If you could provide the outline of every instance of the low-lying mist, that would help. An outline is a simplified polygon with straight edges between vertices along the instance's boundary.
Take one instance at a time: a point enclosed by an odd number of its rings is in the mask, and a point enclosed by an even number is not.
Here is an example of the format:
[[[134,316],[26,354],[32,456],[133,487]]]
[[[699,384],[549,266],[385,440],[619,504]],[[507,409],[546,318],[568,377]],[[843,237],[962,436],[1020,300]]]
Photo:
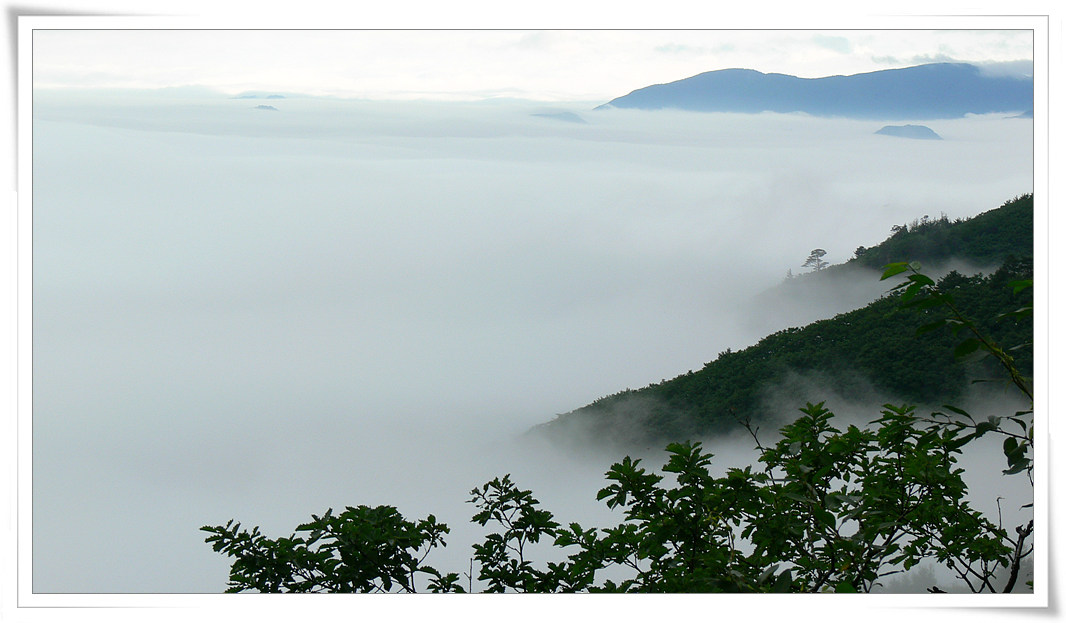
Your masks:
[[[782,282],[754,296],[748,303],[748,313],[744,323],[745,330],[752,334],[767,335],[786,328],[797,327],[860,308],[884,295],[895,282],[879,280],[883,271],[854,264],[848,264],[836,270],[826,270],[816,274],[804,274],[796,277],[797,282]],[[922,273],[936,280],[953,271],[965,275],[992,274],[998,266],[977,266],[970,262],[954,259],[937,264],[922,264]],[[917,258],[901,257],[893,261],[911,261]]]
[[[891,226],[928,214],[970,217],[1032,189],[1032,121],[987,116],[929,123],[944,141],[910,141],[873,134],[883,124],[787,115],[738,115],[604,110],[562,104],[553,110],[580,116],[545,116],[544,106],[513,101],[455,104],[291,98],[264,101],[232,99],[197,91],[149,95],[118,92],[38,91],[33,96],[33,592],[221,592],[230,563],[204,543],[199,527],[233,518],[277,537],[330,506],[393,504],[410,519],[432,513],[454,529],[442,568],[465,573],[474,536],[468,491],[507,472],[562,519],[604,526],[620,519],[594,500],[604,472],[618,456],[588,448],[579,452],[517,441],[528,428],[604,396],[697,369],[724,349],[750,346],[775,325],[798,326],[780,308],[766,325],[751,324],[761,305],[754,297],[796,271],[816,246],[834,263],[889,236]]]
[[[803,415],[800,410],[809,403],[821,403],[834,414],[829,424],[842,432],[851,426],[875,431],[886,404],[904,406],[900,401],[874,387],[866,378],[849,378],[847,396],[833,389],[842,379],[814,373],[791,373],[781,382],[762,391],[759,410],[763,417],[746,429],[736,425],[719,435],[688,438],[701,443],[705,451],[713,455],[710,471],[716,477],[724,476],[729,469],[751,466],[756,473],[763,470],[758,447],[771,448],[782,438],[780,428]],[[1034,489],[1024,472],[1007,476],[1002,472],[1008,467],[1002,446],[1004,436],[992,432],[968,444],[958,458],[957,467],[964,469],[968,503],[1013,537],[1016,529],[1033,518],[1032,508],[1024,508],[1033,502]],[[568,443],[533,434],[523,440],[525,448],[540,449],[553,458],[562,453],[569,468],[575,454],[614,463],[626,455],[640,458],[643,467],[664,476],[663,486],[671,486],[677,481],[661,469],[669,457],[662,444],[635,443],[646,430],[633,431],[628,437],[623,428],[636,425],[640,408],[649,409],[654,398],[636,395],[626,404],[612,406],[608,417],[620,419],[621,432],[607,434],[582,419],[566,425],[574,439]],[[949,593],[967,593],[971,591],[948,566],[928,560],[908,570],[887,566],[873,593],[926,593],[933,587]],[[966,411],[979,423],[990,416],[1009,417],[1029,408],[1027,400],[1014,386],[1003,383],[976,384],[950,404]],[[577,499],[551,491],[560,484],[547,479],[532,486],[535,494],[543,487],[557,503],[548,510],[564,509],[555,519],[565,525],[573,512],[582,516],[582,526],[612,527],[621,522],[621,513],[611,513],[592,502],[594,496]],[[1033,580],[1033,558],[1024,559],[1014,593],[1033,592],[1026,582]],[[930,418],[933,413],[952,413],[941,404],[912,405],[918,418]],[[1011,570],[1002,566],[994,572],[992,584],[998,592],[1006,585]],[[607,483],[602,477],[574,489],[578,491],[595,490]],[[750,552],[751,544],[737,534],[739,549]],[[841,529],[844,535],[855,529],[855,525],[844,522]],[[1011,423],[1004,423],[1005,430],[1019,432]],[[593,470],[594,461],[585,464]],[[616,581],[630,576],[623,573]],[[583,518],[593,518],[591,525]]]
[[[968,489],[965,499],[993,523],[1005,528],[1010,536],[1015,537],[1014,528],[1033,518],[1032,509],[1022,507],[1033,502],[1033,487],[1024,473],[1003,475],[1008,466],[1003,451],[1003,435],[990,433],[967,444],[959,458],[957,467],[963,468]],[[765,411],[777,415],[776,427],[800,415],[798,408],[809,402],[823,402],[834,413],[833,426],[842,431],[851,424],[860,428],[874,428],[872,421],[880,417],[883,405],[904,406],[898,399],[879,391],[869,384],[865,395],[856,395],[853,382],[848,397],[826,389],[834,380],[812,375],[795,374],[778,386],[764,393]],[[979,423],[990,416],[1007,417],[1031,408],[1026,397],[1012,385],[1004,381],[975,385],[950,405],[968,412]],[[886,576],[874,592],[925,593],[933,585],[947,592],[969,593],[969,589],[945,566],[928,560],[908,571]],[[953,414],[941,404],[915,405],[915,416],[927,419],[934,412]],[[1031,592],[1024,582],[1032,579],[1032,557],[1026,560],[1014,592]],[[767,426],[759,435],[759,442],[768,447],[781,437],[776,428]],[[1001,569],[995,575],[997,592],[1006,584],[1010,569]],[[1004,423],[1004,428],[1014,432],[1020,432],[1011,424]]]

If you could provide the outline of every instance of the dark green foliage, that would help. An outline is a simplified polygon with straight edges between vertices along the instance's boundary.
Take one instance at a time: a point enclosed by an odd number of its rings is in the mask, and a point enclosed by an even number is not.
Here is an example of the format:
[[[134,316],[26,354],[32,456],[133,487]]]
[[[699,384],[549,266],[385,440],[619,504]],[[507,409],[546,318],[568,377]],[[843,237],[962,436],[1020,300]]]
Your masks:
[[[476,524],[500,527],[472,548],[487,592],[868,592],[883,578],[929,559],[943,563],[975,592],[997,592],[996,570],[1016,567],[1024,553],[1024,535],[1014,540],[963,500],[967,487],[956,459],[973,436],[960,436],[961,427],[916,417],[913,408],[886,405],[872,428],[835,429],[832,414],[821,404],[808,404],[772,447],[762,448],[758,467],[730,468],[721,476],[711,475],[712,455],[704,452],[700,443],[671,443],[662,475],[647,471],[629,456],[611,466],[596,499],[623,511],[623,522],[614,527],[586,529],[574,522],[563,528],[533,496],[504,475],[472,490]],[[421,564],[410,552],[435,543],[446,529],[431,519],[411,525],[389,507],[359,508],[333,519],[329,513],[296,531],[311,531],[311,537],[268,540],[257,533],[236,532],[239,526],[205,527],[216,550],[235,557],[229,591],[388,591],[391,585],[412,592],[414,572],[428,573],[434,591],[463,592],[454,573],[444,576]],[[565,560],[539,565],[530,559],[527,547],[543,540],[568,553]],[[313,551],[308,547],[324,534],[328,544]],[[598,579],[607,569],[615,579]],[[1005,589],[1014,588],[1015,572]]]
[[[438,523],[432,515],[417,522],[407,521],[393,506],[359,507],[347,507],[341,515],[334,516],[331,509],[300,526],[288,538],[268,539],[255,527],[250,532],[231,520],[225,526],[205,526],[200,529],[211,534],[205,541],[213,545],[213,549],[235,559],[231,567],[228,592],[361,592],[416,592],[416,576],[425,574],[430,591],[461,591],[457,584],[458,574],[441,575],[433,568],[421,564],[433,547],[445,545],[443,537],[449,530],[446,525]]]
[[[951,430],[918,419],[911,408],[886,405],[871,430],[850,426],[843,432],[831,426],[832,414],[821,405],[807,405],[801,418],[782,429],[783,438],[760,457],[766,467],[762,495],[771,503],[759,509],[745,530],[767,562],[778,561],[793,562],[794,590],[807,591],[843,586],[867,592],[879,578],[897,569],[908,569],[923,559],[934,558],[964,569],[1007,565],[1009,546],[1002,542],[1005,534],[962,500],[966,487],[961,469],[955,466],[960,449]],[[951,517],[951,526],[945,530],[944,518]]]
[[[900,307],[927,310],[946,307],[946,315],[918,328],[916,334],[921,334],[943,327],[950,327],[955,337],[964,332],[966,339],[955,347],[955,358],[960,359],[981,351],[992,356],[1009,373],[1010,381],[1022,391],[1032,402],[1031,379],[1024,378],[1013,357],[986,337],[987,331],[972,318],[964,316],[956,303],[956,294],[961,292],[957,285],[949,286],[962,280],[958,275],[949,275],[950,280],[943,280],[938,284],[920,272],[920,265],[915,262],[890,264],[886,266],[881,280],[910,271],[905,281],[896,285],[892,291],[899,291]],[[1012,271],[1031,274],[1031,267],[1011,260],[988,281],[997,288],[1002,288]],[[1008,318],[1022,320],[1031,316],[1033,304],[1029,302],[1014,310],[996,315],[996,321]],[[1032,278],[1014,280],[1007,283],[1015,296],[1032,288]],[[1032,345],[1030,340],[1024,345]]]
[[[860,309],[811,324],[774,333],[751,347],[738,351],[725,351],[701,369],[639,390],[630,390],[601,399],[537,429],[548,434],[569,435],[568,424],[581,421],[600,435],[621,424],[611,418],[624,417],[624,404],[635,399],[641,400],[640,418],[633,417],[625,430],[636,441],[662,442],[669,439],[710,434],[735,428],[737,419],[766,420],[762,399],[767,388],[787,383],[790,374],[817,374],[826,379],[824,386],[846,398],[861,398],[868,393],[867,379],[877,390],[912,404],[933,404],[957,399],[974,380],[1003,378],[1002,371],[991,362],[973,361],[960,366],[953,355],[957,342],[949,332],[931,332],[914,341],[916,330],[933,322],[946,322],[948,315],[943,309],[899,309],[901,294],[895,293]],[[1027,292],[1014,293],[1002,284],[1031,277],[1031,266],[1017,262],[1006,265],[991,276],[966,277],[951,272],[940,283],[969,314],[976,327],[1007,344],[1032,343],[1032,320],[1000,316],[1030,304]],[[1031,353],[1016,353],[1018,368],[1030,376],[1032,366]]]
[[[762,585],[756,578],[759,570],[737,550],[736,528],[748,502],[755,499],[757,492],[749,470],[736,470],[723,478],[712,478],[709,469],[713,455],[703,453],[699,443],[673,443],[667,446],[669,458],[662,471],[673,476],[676,483],[673,487],[663,487],[664,478],[639,466],[640,460],[628,458],[613,465],[606,475],[611,483],[596,496],[610,507],[623,509],[626,522],[605,532],[599,550],[611,553],[602,563],[628,565],[634,576],[619,583],[606,582],[597,590],[645,592],[740,592],[758,590]]]
[[[554,592],[560,589],[561,582],[552,567],[547,571],[537,571],[526,558],[526,546],[539,542],[542,537],[554,537],[559,526],[552,519],[552,514],[537,507],[538,502],[529,491],[517,489],[508,474],[471,491],[472,497],[469,501],[481,509],[472,519],[482,527],[493,521],[503,529],[502,533],[489,534],[483,543],[474,546],[474,558],[482,568],[478,579],[489,583],[486,592],[496,593],[508,590],[523,592]]]
[[[719,433],[735,427],[737,419],[771,420],[780,414],[766,412],[763,399],[768,388],[786,385],[791,375],[816,375],[827,380],[821,385],[845,398],[863,398],[870,388],[911,404],[933,404],[955,400],[976,380],[1003,378],[1002,370],[993,363],[977,361],[959,367],[951,353],[958,347],[962,355],[972,344],[957,346],[951,334],[930,332],[917,342],[911,339],[918,328],[947,320],[950,312],[943,308],[899,308],[901,293],[893,293],[858,310],[769,335],[750,348],[724,352],[700,370],[637,390],[627,390],[598,400],[534,429],[554,439],[585,441],[576,431],[588,432],[590,438],[609,439],[625,446]],[[955,223],[943,219],[919,221],[910,228],[902,225],[891,239],[848,262],[881,267],[886,254],[914,252],[891,257],[930,258],[964,257],[975,262],[998,261],[1003,265],[991,275],[967,277],[952,271],[938,283],[968,313],[974,327],[1008,345],[1032,343],[1032,319],[1008,313],[1031,305],[1031,292],[1012,292],[1007,283],[1032,278],[1032,195],[1025,195],[972,219]],[[1031,375],[1031,354],[1018,353],[1016,364],[1022,374]],[[811,273],[791,280],[788,287],[797,287]],[[832,273],[833,266],[818,272]]]
[[[526,493],[508,484],[525,505],[519,515],[543,517],[541,536],[555,536],[555,546],[573,551],[564,563],[549,564],[544,572],[524,558],[509,581],[511,588],[523,586],[522,568],[529,583],[543,591],[642,592],[868,592],[884,578],[931,559],[943,564],[974,592],[1011,592],[1016,582],[1019,562],[1033,550],[1024,546],[1033,524],[1017,528],[1017,539],[972,508],[964,498],[968,489],[957,459],[966,445],[984,433],[1010,434],[991,421],[975,436],[964,423],[917,417],[913,407],[885,406],[870,428],[834,428],[832,413],[821,404],[807,404],[798,419],[782,428],[780,440],[770,448],[760,446],[759,467],[731,468],[718,478],[710,473],[713,455],[703,452],[700,442],[670,443],[663,476],[645,470],[638,459],[627,457],[611,466],[597,498],[624,512],[624,523],[605,529],[585,529],[575,523],[563,529]],[[626,579],[596,581],[597,573],[609,569],[627,571]],[[993,575],[1010,570],[1006,584]]]
[[[1025,255],[1031,256],[1033,243],[1033,194],[1025,194],[1004,203],[1000,208],[986,212],[970,219],[951,221],[943,214],[935,219],[924,217],[909,224],[894,227],[892,236],[877,246],[867,249],[851,261],[875,269],[904,258],[930,264],[954,258],[964,258],[977,265],[999,265],[1013,255],[1019,255],[1019,250],[1029,250]]]
[[[965,338],[954,347],[955,359],[971,359],[987,356],[992,365],[1005,371],[1008,381],[1029,399],[1030,408],[1033,402],[1032,378],[1025,375],[1025,370],[1031,369],[1032,341],[1021,343],[1007,350],[989,338],[987,332],[970,317],[963,314],[956,300],[956,288],[945,286],[944,279],[938,285],[920,272],[921,266],[915,262],[887,264],[881,280],[907,273],[906,280],[896,285],[892,290],[899,291],[900,308],[933,309],[946,309],[946,315],[918,328],[919,335],[947,327],[956,339],[961,335]],[[1008,467],[1004,474],[1015,474],[1025,469],[1032,483],[1032,465],[1030,457],[1034,431],[1031,421],[1027,423],[1025,416],[1031,416],[1033,410],[1021,411],[1011,418],[989,417],[987,421],[978,423],[966,411],[946,405],[950,411],[967,419],[968,423],[941,413],[934,413],[932,417],[941,416],[946,418],[940,425],[955,428],[960,431],[972,428],[973,432],[961,438],[960,444],[994,430],[1005,436],[1003,448]],[[1028,302],[1013,310],[999,314],[997,320],[1009,319],[1024,323],[1032,317],[1032,303]],[[1011,281],[1005,284],[1015,295],[1030,291],[1034,282],[1030,278]],[[991,280],[998,287],[1003,288],[1009,269],[1018,263],[1009,260]],[[1014,424],[1017,431],[1012,433],[1001,426],[1004,419]]]
[[[942,265],[952,260],[963,260],[976,267],[998,266],[1012,258],[1032,258],[1034,238],[1034,210],[1032,193],[1012,198],[997,208],[967,219],[950,219],[942,213],[936,219],[925,215],[907,224],[891,226],[891,236],[873,247],[857,246],[853,258],[841,264],[827,266],[822,270],[799,274],[788,284],[790,292],[797,293],[806,287],[856,274],[865,269],[880,270],[883,265],[902,260],[918,261],[928,266]]]

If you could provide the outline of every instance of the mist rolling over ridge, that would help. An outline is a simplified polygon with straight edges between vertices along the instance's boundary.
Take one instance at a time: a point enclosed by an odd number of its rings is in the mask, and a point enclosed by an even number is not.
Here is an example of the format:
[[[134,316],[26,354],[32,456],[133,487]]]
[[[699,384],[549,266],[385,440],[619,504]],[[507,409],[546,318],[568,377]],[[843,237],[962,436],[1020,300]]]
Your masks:
[[[817,247],[835,264],[922,214],[971,217],[1033,188],[1033,121],[990,114],[935,121],[941,141],[890,141],[873,133],[889,120],[822,119],[799,115],[591,109],[516,101],[463,103],[379,102],[294,96],[269,100],[276,111],[255,110],[258,101],[202,92],[159,94],[41,89],[34,93],[33,330],[34,592],[217,592],[225,583],[228,563],[204,545],[196,527],[234,517],[279,534],[330,505],[395,504],[409,517],[433,513],[454,529],[446,568],[466,571],[470,507],[463,503],[470,488],[508,471],[562,517],[597,522],[606,512],[594,497],[613,456],[595,450],[582,457],[548,446],[512,445],[530,427],[602,396],[697,369],[721,350],[747,348],[791,318],[759,313],[759,294],[780,284]],[[94,569],[116,553],[115,536],[170,543],[152,562]],[[851,291],[825,305],[850,310]]]
[[[700,369],[635,390],[627,389],[565,414],[530,431],[581,447],[606,442],[627,446],[658,445],[672,440],[726,433],[747,421],[780,425],[792,420],[791,410],[766,403],[766,392],[793,395],[795,400],[819,402],[818,392],[787,389],[798,378],[808,379],[801,385],[854,402],[906,404],[937,408],[939,402],[957,400],[971,382],[1003,375],[1000,363],[960,365],[951,356],[959,337],[942,334],[914,340],[916,330],[938,316],[905,311],[898,293],[887,294],[878,269],[901,257],[922,268],[924,278],[947,293],[982,332],[994,331],[994,341],[1014,346],[1033,343],[1032,323],[1008,321],[1001,315],[1025,304],[1006,286],[1014,280],[1031,278],[1033,249],[1033,196],[1027,193],[970,219],[931,218],[927,215],[908,224],[892,226],[893,234],[875,247],[858,246],[852,259],[833,266],[820,260],[825,250],[814,250],[806,263],[815,269],[798,277],[789,272],[785,281],[753,298],[752,325],[793,321],[789,328],[771,333],[754,345],[736,352],[728,348]],[[1012,360],[1023,376],[1032,376],[1032,358],[1023,349]],[[895,397],[871,402],[864,397],[877,394]],[[971,268],[976,265],[994,267],[987,275]],[[844,304],[849,311],[837,314],[833,306]],[[775,311],[769,314],[755,312],[764,307]]]

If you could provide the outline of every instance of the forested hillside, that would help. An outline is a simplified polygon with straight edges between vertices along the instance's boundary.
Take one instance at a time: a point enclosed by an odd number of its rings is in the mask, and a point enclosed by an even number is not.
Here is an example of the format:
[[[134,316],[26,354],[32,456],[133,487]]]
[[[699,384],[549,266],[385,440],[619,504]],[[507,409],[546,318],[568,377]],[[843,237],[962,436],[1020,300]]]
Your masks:
[[[952,355],[956,339],[948,331],[932,332],[915,339],[915,329],[946,313],[941,310],[900,309],[898,295],[887,295],[862,308],[798,328],[779,331],[744,350],[723,352],[701,369],[639,390],[627,390],[598,400],[533,429],[553,439],[582,442],[586,435],[624,445],[697,437],[736,429],[738,419],[774,421],[785,414],[775,412],[770,399],[774,391],[808,392],[797,379],[814,379],[819,388],[850,400],[862,400],[877,392],[900,402],[937,405],[957,398],[975,379],[996,378],[1003,375],[987,361],[959,365]],[[999,208],[967,220],[923,219],[893,228],[893,236],[874,248],[860,249],[847,265],[830,267],[808,276],[812,279],[832,279],[834,273],[843,274],[848,265],[875,267],[898,261],[936,262],[954,258],[980,265],[999,265],[992,274],[967,277],[951,271],[937,285],[951,293],[960,308],[984,331],[1005,348],[1032,341],[1032,321],[996,320],[1000,314],[1014,310],[1025,302],[1006,285],[1011,281],[1032,276],[1033,196],[1026,195],[1007,202]],[[793,403],[824,400],[825,396],[792,395]],[[1031,360],[1020,358],[1017,363],[1024,374],[1031,374]],[[789,287],[802,287],[806,276],[790,280]]]
[[[928,263],[942,262],[951,258],[964,259],[976,265],[999,265],[1009,257],[1031,257],[1033,241],[1033,198],[1030,193],[1008,201],[998,208],[966,220],[949,220],[944,215],[934,220],[926,216],[907,224],[895,226],[892,236],[877,246],[860,252],[852,261],[877,270],[890,262],[916,260]]]
[[[953,260],[962,261],[974,266],[999,266],[1010,257],[1032,257],[1033,231],[1033,198],[1030,193],[1010,200],[998,207],[968,219],[951,219],[942,214],[936,218],[925,215],[910,222],[893,226],[889,237],[879,244],[869,248],[862,246],[857,247],[852,258],[841,264],[828,266],[823,270],[799,274],[781,284],[783,288],[800,289],[824,281],[843,281],[843,276],[867,269],[879,272],[882,267],[890,262],[915,260],[927,265],[943,266]]]

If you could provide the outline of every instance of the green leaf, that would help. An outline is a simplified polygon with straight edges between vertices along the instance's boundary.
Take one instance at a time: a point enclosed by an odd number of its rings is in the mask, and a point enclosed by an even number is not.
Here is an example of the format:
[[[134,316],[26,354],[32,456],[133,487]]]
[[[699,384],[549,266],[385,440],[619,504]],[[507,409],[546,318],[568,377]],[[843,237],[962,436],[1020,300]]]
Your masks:
[[[1026,289],[1033,287],[1033,279],[1025,279],[1023,280],[1009,281],[1007,285],[1013,289],[1013,293],[1016,294]]]
[[[964,410],[960,408],[954,407],[955,406],[945,404],[943,407],[953,412],[966,417],[972,420],[972,416]]]
[[[790,570],[786,570],[777,577],[771,590],[774,592],[781,593],[787,592],[790,590],[792,579]]]
[[[974,338],[970,338],[960,343],[954,350],[954,356],[958,359],[968,356],[980,349],[982,345],[978,339]]]
[[[898,262],[896,263],[892,263],[885,266],[880,280],[884,280],[909,270],[909,264],[905,262]]]
[[[816,506],[812,510],[813,516],[820,522],[830,527],[836,526],[836,521],[833,515],[829,512]]]
[[[913,283],[908,286],[900,297],[901,307],[910,307],[909,301],[921,292],[921,288],[919,284]],[[901,304],[908,303],[905,305]]]
[[[935,286],[935,282],[927,276],[922,274],[913,274],[907,278],[917,285],[926,286]]]
[[[779,564],[773,564],[765,569],[760,575],[758,579],[758,584],[763,584],[774,572],[778,568]]]
[[[997,315],[997,320],[1001,320],[1007,318],[1023,318],[1031,316],[1033,312],[1033,308],[1030,306],[1026,306],[1010,312],[1007,312]]]

